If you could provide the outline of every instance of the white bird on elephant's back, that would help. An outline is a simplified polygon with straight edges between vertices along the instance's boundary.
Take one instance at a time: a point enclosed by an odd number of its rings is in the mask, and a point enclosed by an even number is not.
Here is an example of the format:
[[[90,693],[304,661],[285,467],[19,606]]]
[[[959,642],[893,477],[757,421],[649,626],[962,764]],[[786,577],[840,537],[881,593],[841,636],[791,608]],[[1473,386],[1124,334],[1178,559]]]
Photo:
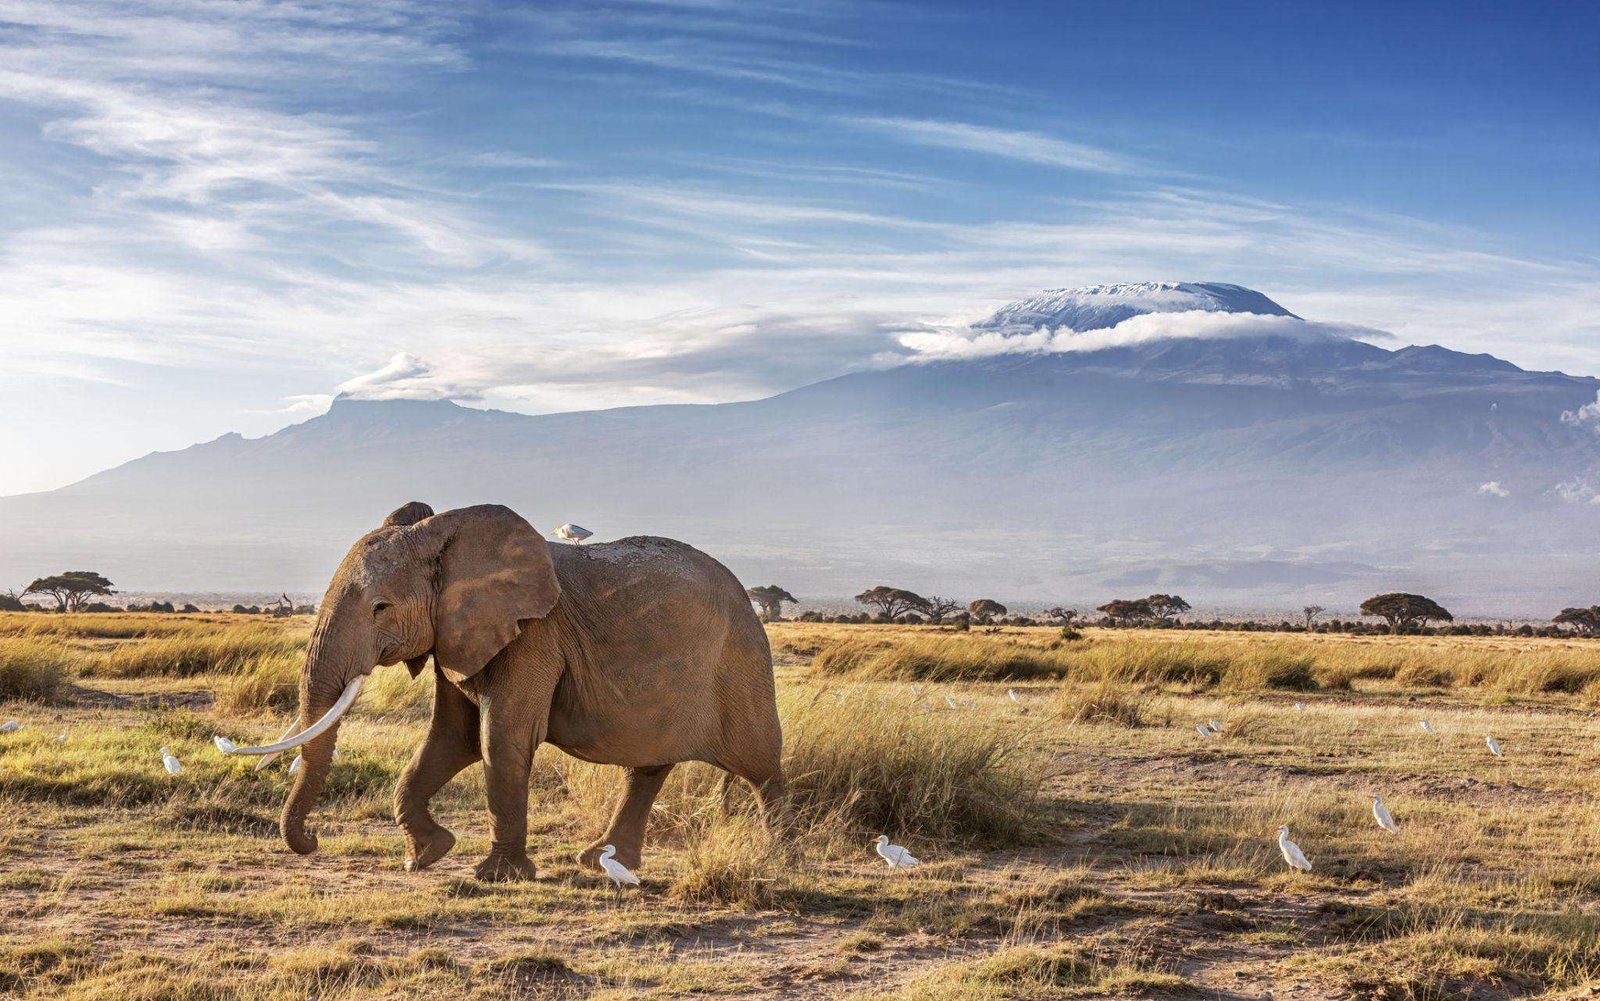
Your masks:
[[[891,844],[887,835],[879,835],[876,840],[875,846],[876,853],[885,861],[889,868],[894,869],[915,866],[921,862],[918,858],[910,854],[908,850],[902,846]]]
[[[639,878],[626,867],[613,859],[617,849],[612,844],[606,844],[599,858],[599,863],[606,874],[620,891],[624,884],[638,886],[640,882]]]
[[[554,533],[561,540],[581,545],[586,540],[592,537],[593,532],[574,524],[568,523],[560,526]]]

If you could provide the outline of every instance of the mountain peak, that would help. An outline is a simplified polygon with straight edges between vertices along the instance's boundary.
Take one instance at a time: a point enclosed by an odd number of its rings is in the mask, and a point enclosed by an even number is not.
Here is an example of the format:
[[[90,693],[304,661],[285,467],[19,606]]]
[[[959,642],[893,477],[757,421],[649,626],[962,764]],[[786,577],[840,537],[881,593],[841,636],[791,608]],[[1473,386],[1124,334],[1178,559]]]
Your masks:
[[[1130,317],[1149,313],[1198,311],[1240,313],[1296,317],[1293,313],[1259,292],[1236,284],[1213,282],[1161,282],[1153,281],[1052,289],[1009,304],[972,327],[982,330],[1068,329],[1079,332],[1113,327]]]

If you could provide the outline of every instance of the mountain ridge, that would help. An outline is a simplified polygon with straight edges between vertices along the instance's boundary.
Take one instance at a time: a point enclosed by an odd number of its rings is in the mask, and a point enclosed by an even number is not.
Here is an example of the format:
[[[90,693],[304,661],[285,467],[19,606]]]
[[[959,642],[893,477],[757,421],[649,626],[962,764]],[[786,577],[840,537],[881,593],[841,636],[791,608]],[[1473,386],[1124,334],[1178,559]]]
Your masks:
[[[1353,339],[1268,336],[1164,339],[1086,351],[941,359],[847,374],[753,401],[524,415],[439,401],[338,398],[326,413],[256,439],[228,435],[179,451],[154,453],[49,493],[0,498],[0,581],[23,580],[65,565],[95,566],[141,590],[317,589],[349,543],[402,501],[421,498],[439,509],[479,502],[506,502],[543,529],[574,520],[607,536],[673,535],[713,552],[746,580],[777,580],[797,594],[841,595],[884,581],[930,592],[1086,601],[1145,579],[1204,586],[1208,605],[1352,604],[1374,589],[1420,588],[1462,611],[1539,611],[1506,606],[1582,599],[1593,554],[1572,545],[1600,520],[1600,436],[1559,418],[1596,398],[1600,379],[1525,371],[1499,359],[1432,346],[1391,349]]]

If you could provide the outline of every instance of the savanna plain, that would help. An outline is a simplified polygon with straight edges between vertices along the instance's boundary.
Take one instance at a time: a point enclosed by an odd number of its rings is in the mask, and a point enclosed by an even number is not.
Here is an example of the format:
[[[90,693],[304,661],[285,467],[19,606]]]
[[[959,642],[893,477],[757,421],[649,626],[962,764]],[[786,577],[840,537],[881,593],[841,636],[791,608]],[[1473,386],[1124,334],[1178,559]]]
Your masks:
[[[679,766],[657,804],[637,887],[620,892],[572,859],[603,827],[620,786],[620,772],[540,750],[529,814],[536,881],[488,885],[470,876],[489,846],[480,769],[467,770],[435,799],[434,813],[461,838],[454,852],[421,874],[402,871],[403,839],[390,818],[393,784],[427,725],[432,681],[380,668],[339,733],[340,757],[313,821],[322,849],[302,859],[276,837],[288,761],[267,769],[216,753],[212,735],[270,741],[287,723],[311,619],[222,615],[0,615],[0,717],[24,724],[0,738],[0,996],[142,999],[782,997],[900,999],[1137,997],[1481,999],[1588,996],[1600,977],[1600,642],[1549,638],[1385,636],[1084,629],[1076,639],[1042,626],[951,632],[928,626],[770,624],[796,819],[791,837],[769,837],[743,793],[724,810],[709,766]],[[870,848],[880,832],[922,858],[917,868],[889,870]],[[1286,867],[1275,839],[1282,823],[1313,863],[1310,873]],[[1400,833],[1378,828],[1370,796],[1383,795]],[[177,776],[163,769],[163,745],[184,763]]]

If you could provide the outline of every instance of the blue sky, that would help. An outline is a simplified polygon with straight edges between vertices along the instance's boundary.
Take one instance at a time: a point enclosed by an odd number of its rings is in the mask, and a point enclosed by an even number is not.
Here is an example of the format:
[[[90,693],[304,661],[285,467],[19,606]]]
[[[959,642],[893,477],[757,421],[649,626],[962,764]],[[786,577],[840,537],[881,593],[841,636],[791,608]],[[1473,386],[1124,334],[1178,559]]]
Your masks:
[[[318,413],[340,387],[374,395],[445,396],[524,412],[752,397],[914,354],[907,332],[953,329],[1040,287],[1154,279],[1233,281],[1260,289],[1306,318],[1390,330],[1399,340],[1496,353],[1526,366],[1600,373],[1600,6],[1587,3],[931,3],[675,0],[574,4],[0,0],[0,394],[12,419],[0,427],[0,494],[55,487],[118,461],[237,430],[257,435]]]

